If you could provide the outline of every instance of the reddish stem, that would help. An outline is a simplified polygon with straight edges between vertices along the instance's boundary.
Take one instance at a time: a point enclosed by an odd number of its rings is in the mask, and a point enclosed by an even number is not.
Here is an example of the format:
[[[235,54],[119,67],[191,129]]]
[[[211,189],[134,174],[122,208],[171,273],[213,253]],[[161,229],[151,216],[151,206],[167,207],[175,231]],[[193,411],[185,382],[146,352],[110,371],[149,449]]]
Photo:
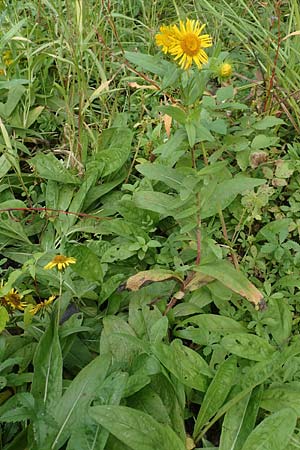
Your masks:
[[[97,220],[111,220],[111,218],[107,217],[99,217],[84,213],[78,213],[70,211],[66,211],[58,209],[49,208],[43,207],[27,207],[29,208],[23,207],[25,208],[10,208],[0,209],[0,213],[5,212],[20,211],[24,211],[51,212],[55,212],[59,214],[74,215],[78,216],[79,217],[89,218]]]
[[[281,4],[281,0],[280,0],[276,2],[275,6],[275,10],[277,18],[278,29],[277,46],[271,75],[264,105],[264,112],[266,112],[268,107],[271,102],[272,96],[272,90],[274,85],[276,69],[278,61],[281,42],[281,25],[280,27],[281,12],[280,8]]]

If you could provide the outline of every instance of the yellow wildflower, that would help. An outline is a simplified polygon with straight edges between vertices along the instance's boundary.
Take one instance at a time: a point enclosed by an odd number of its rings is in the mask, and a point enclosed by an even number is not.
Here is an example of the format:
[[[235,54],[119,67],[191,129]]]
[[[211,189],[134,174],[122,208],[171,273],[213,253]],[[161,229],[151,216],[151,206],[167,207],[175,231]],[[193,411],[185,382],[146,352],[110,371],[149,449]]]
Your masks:
[[[7,67],[11,65],[13,62],[11,51],[7,50],[9,51],[5,51],[2,56],[2,59],[4,63]]]
[[[232,65],[230,63],[226,63],[226,62],[222,64],[221,64],[219,68],[219,76],[222,78],[227,78],[231,76],[232,74]]]
[[[0,298],[0,301],[2,305],[9,308],[9,309],[16,310],[24,311],[25,307],[28,306],[26,302],[22,301],[23,295],[19,294],[13,287],[7,294]]]
[[[55,300],[56,296],[52,295],[54,296],[50,296],[48,300],[45,300],[37,304],[31,308],[29,312],[34,315],[41,311],[41,310],[45,310],[49,309],[49,307],[53,302]]]
[[[45,270],[51,269],[57,266],[58,270],[60,271],[64,269],[70,265],[76,263],[76,259],[72,257],[67,257],[63,255],[57,255],[46,265],[44,267]]]
[[[179,64],[182,69],[188,70],[194,62],[200,70],[203,64],[208,63],[208,57],[204,49],[212,46],[212,38],[207,34],[201,34],[206,24],[200,25],[199,21],[187,19],[185,23],[181,20],[179,27],[175,25],[167,27],[164,26],[160,28],[161,33],[156,36],[156,43],[162,47],[162,51],[169,53],[173,56],[175,60],[179,60]]]
[[[169,53],[171,47],[174,42],[174,33],[173,26],[166,26],[164,25],[160,27],[160,33],[156,34],[155,38],[157,46],[163,47],[162,48],[161,50],[165,53]]]

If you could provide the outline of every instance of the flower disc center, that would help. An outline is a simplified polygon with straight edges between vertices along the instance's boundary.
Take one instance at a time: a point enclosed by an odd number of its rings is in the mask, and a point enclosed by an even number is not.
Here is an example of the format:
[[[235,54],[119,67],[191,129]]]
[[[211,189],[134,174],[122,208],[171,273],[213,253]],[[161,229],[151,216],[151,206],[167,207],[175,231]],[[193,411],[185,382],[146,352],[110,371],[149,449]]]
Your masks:
[[[183,38],[181,41],[181,47],[184,53],[189,56],[192,57],[197,55],[201,46],[201,42],[198,36],[193,33],[187,33]]]

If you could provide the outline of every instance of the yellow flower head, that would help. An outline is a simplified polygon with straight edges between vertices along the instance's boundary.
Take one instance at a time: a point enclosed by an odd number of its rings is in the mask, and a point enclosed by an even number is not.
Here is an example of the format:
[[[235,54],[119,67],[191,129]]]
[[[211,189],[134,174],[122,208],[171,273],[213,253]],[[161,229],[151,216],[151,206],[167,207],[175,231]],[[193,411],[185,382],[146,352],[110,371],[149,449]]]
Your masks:
[[[232,65],[229,63],[224,62],[226,63],[221,64],[219,68],[219,76],[222,78],[227,78],[231,76],[232,74]]]
[[[5,51],[2,56],[3,61],[6,67],[10,66],[13,62],[11,51],[7,50],[9,51]]]
[[[63,255],[57,255],[46,265],[44,267],[45,270],[51,269],[57,266],[58,270],[60,271],[64,269],[70,265],[76,263],[76,259],[72,257],[67,257]]]
[[[31,308],[29,312],[33,315],[34,315],[41,311],[42,310],[46,311],[53,302],[56,297],[56,296],[52,295],[54,296],[50,296],[48,300],[45,300],[37,304]]]
[[[160,33],[156,34],[155,38],[157,46],[159,46],[163,48],[161,50],[165,53],[169,53],[171,47],[174,42],[174,26],[166,26],[164,25],[160,27]]]
[[[194,62],[200,70],[203,64],[208,63],[208,57],[204,49],[212,46],[212,38],[207,34],[201,34],[206,24],[200,25],[199,21],[187,19],[185,23],[181,20],[179,27],[175,25],[168,27],[164,26],[160,28],[161,33],[156,36],[156,43],[162,47],[162,51],[169,53],[173,56],[175,60],[179,60],[179,64],[182,69],[188,70]]]
[[[7,294],[0,298],[1,304],[13,310],[17,310],[24,311],[25,307],[27,306],[27,302],[22,301],[23,296],[18,293],[15,289],[11,289],[8,294]]]

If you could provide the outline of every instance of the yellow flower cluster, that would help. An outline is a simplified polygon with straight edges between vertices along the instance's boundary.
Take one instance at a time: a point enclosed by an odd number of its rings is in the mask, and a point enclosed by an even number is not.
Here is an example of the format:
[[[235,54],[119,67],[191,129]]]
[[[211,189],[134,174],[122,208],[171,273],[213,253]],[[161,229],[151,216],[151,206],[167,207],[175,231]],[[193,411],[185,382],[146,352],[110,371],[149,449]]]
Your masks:
[[[22,300],[23,296],[17,290],[13,288],[5,295],[0,298],[0,304],[5,307],[11,312],[18,310],[24,312],[25,308],[29,307],[29,312],[34,315],[43,310],[47,310],[54,300],[55,300],[56,296],[52,296],[48,299],[34,305]],[[3,283],[2,284],[3,287]]]
[[[201,25],[199,21],[187,19],[186,22],[180,21],[179,27],[175,25],[166,26],[164,25],[160,27],[160,32],[155,37],[156,43],[164,53],[172,55],[174,60],[178,60],[180,67],[184,70],[188,70],[194,62],[200,70],[203,64],[208,63],[208,57],[204,49],[212,46],[212,38],[207,34],[201,34],[206,24]]]
[[[13,62],[12,55],[10,50],[6,50],[8,51],[3,52],[2,56],[2,60],[3,64],[5,67],[9,67]],[[0,69],[0,75],[4,75],[5,74],[5,70],[4,69]]]
[[[25,308],[29,308],[29,313],[34,315],[40,312],[49,309],[49,307],[54,301],[56,297],[55,295],[51,296],[47,299],[35,304],[32,304],[22,300],[23,296],[16,289],[12,288],[8,293],[0,297],[0,305],[4,306],[8,310],[11,312],[18,310],[24,312]],[[70,265],[76,263],[76,259],[72,257],[67,257],[63,255],[56,255],[43,269],[51,269],[57,267],[58,270],[61,271]],[[4,286],[3,280],[0,282],[0,288]]]

